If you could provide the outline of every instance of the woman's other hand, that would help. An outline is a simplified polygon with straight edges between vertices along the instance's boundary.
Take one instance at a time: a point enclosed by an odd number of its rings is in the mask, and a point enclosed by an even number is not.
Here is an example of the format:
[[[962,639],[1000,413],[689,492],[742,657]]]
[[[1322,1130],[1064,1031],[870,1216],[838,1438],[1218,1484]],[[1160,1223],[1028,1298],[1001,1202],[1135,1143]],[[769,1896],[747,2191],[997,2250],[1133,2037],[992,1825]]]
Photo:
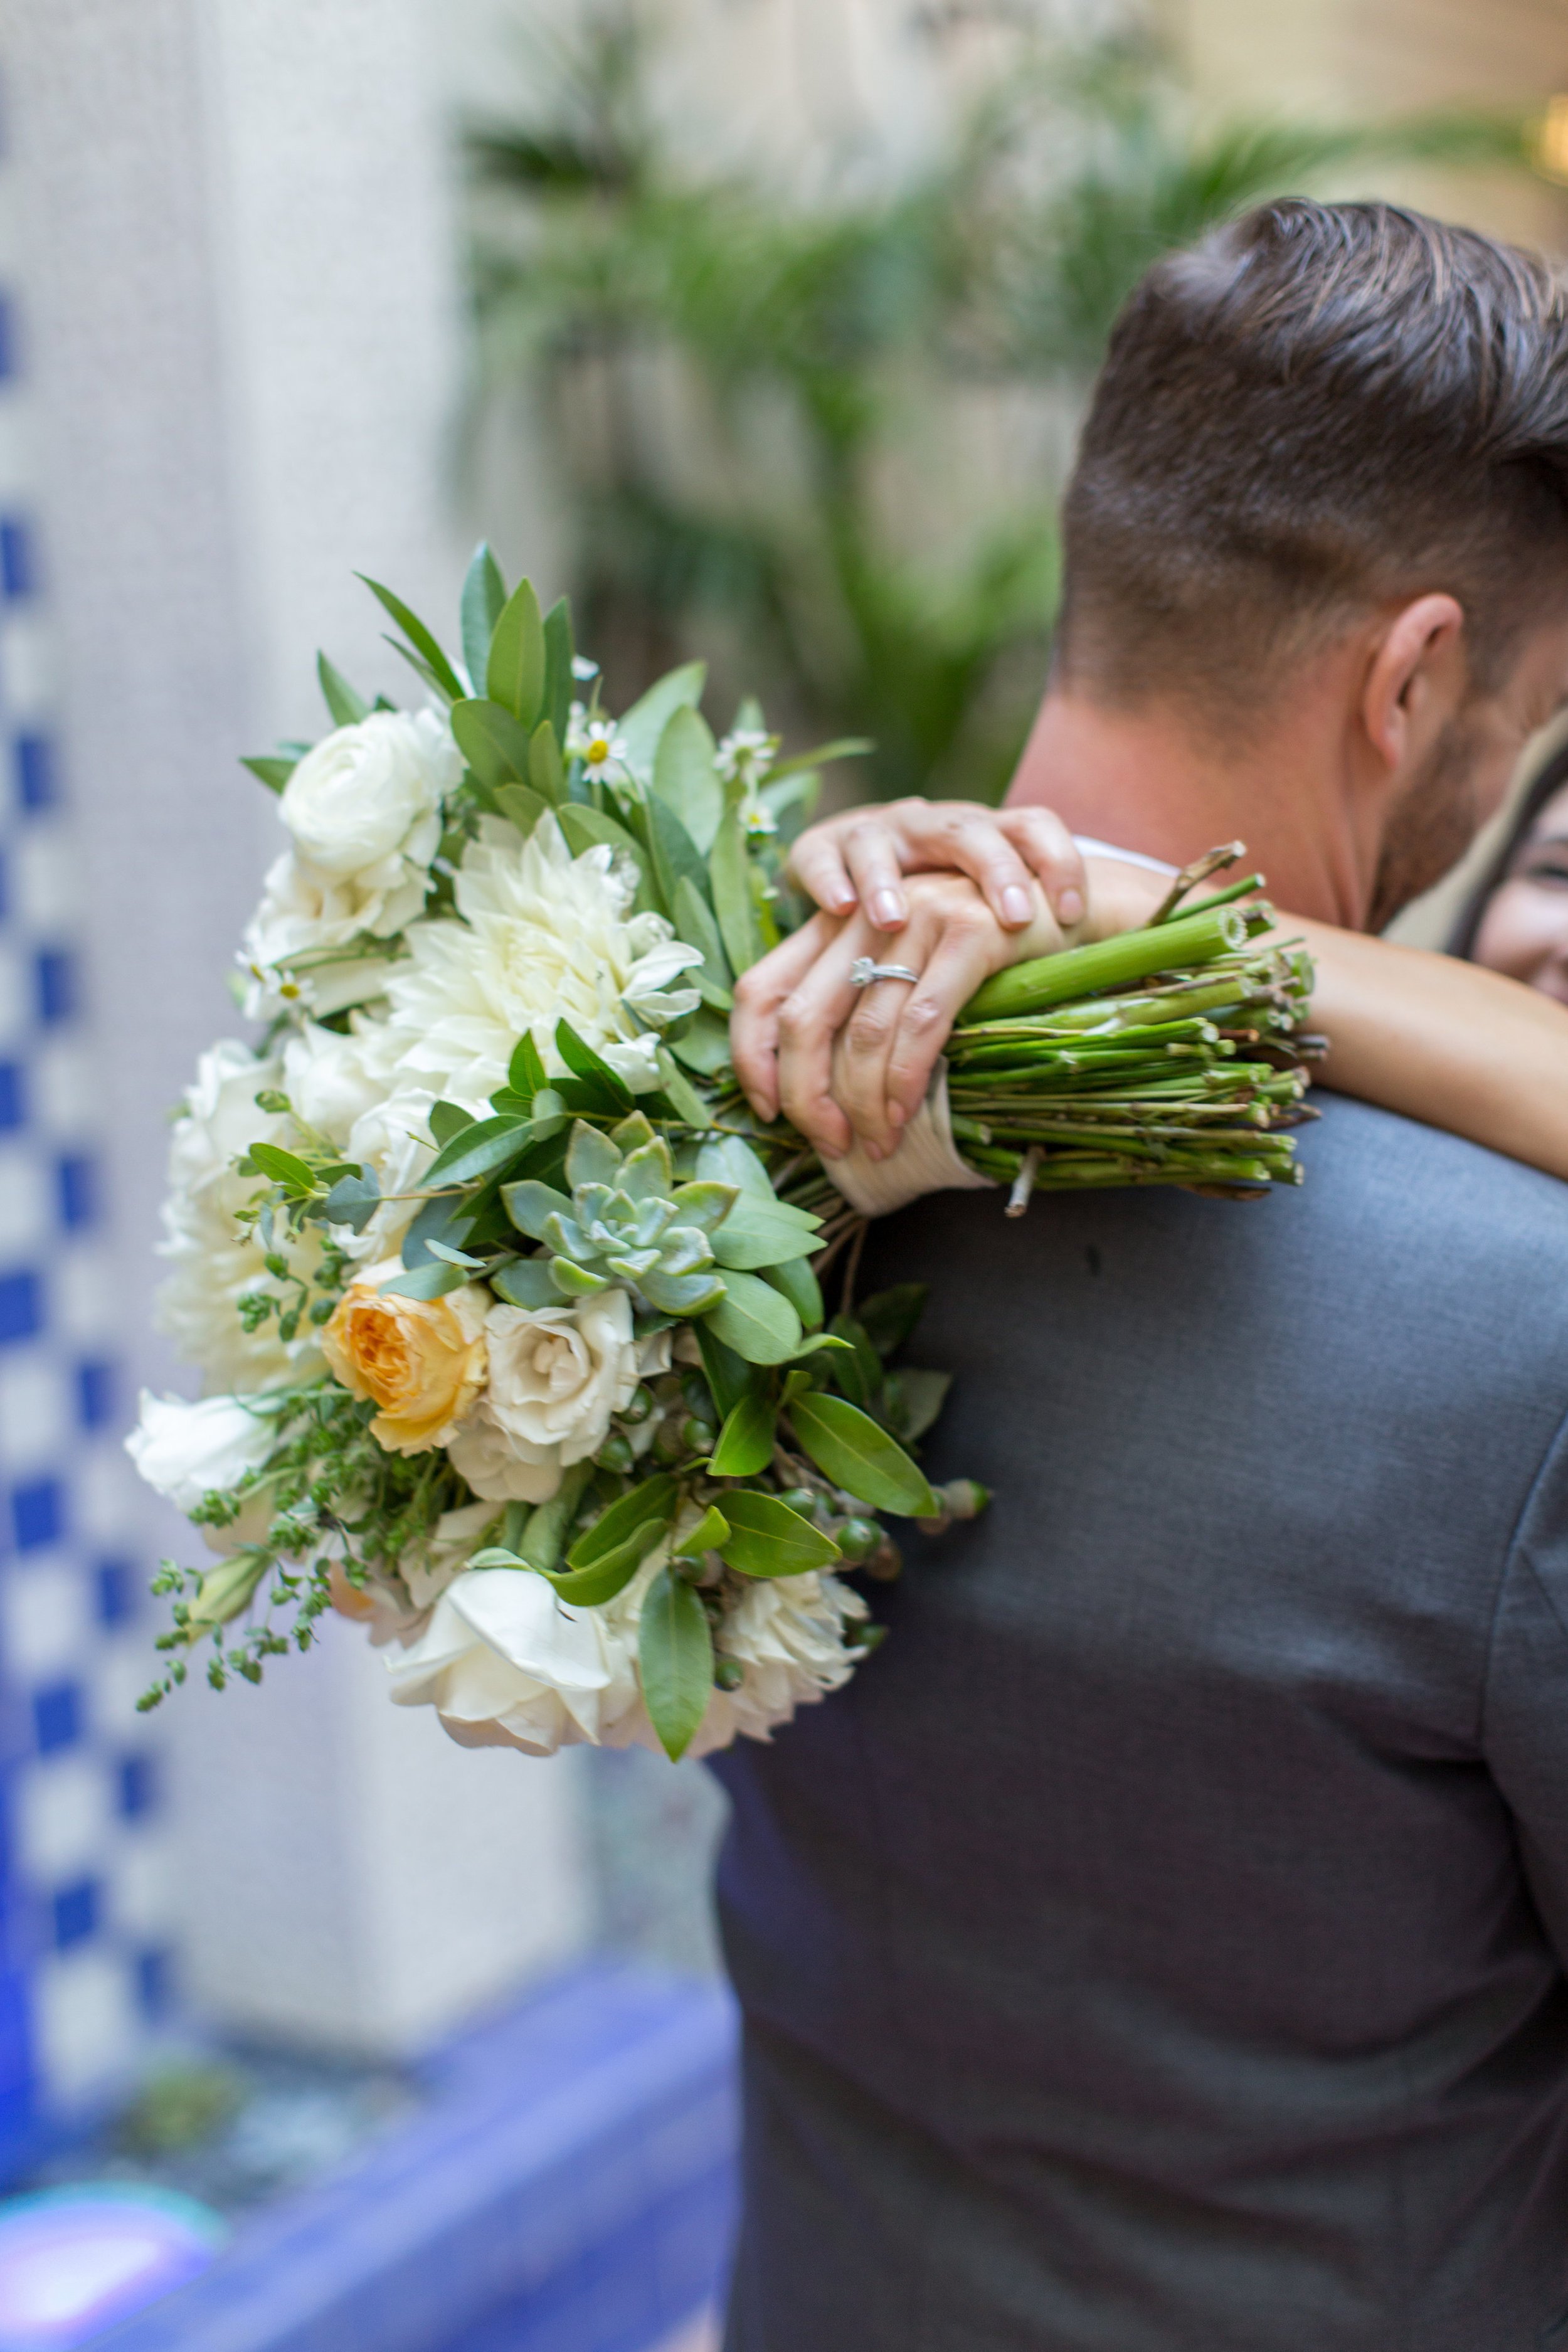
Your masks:
[[[929,871],[961,873],[975,883],[996,922],[1006,931],[1023,931],[1034,921],[1040,893],[1065,933],[1084,920],[1089,897],[1084,861],[1067,826],[1052,811],[1037,805],[994,810],[975,803],[911,799],[859,807],[810,826],[795,844],[787,868],[799,887],[826,914],[845,919],[858,908],[871,927],[883,936],[901,932],[911,917],[904,877]]]
[[[990,974],[1025,959],[1055,952],[1067,942],[1039,885],[1030,877],[1026,921],[1005,926],[967,873],[914,873],[904,885],[904,911],[895,941],[858,907],[845,919],[821,912],[739,979],[731,1034],[735,1069],[755,1112],[768,1121],[782,1112],[827,1159],[844,1155],[858,1134],[873,1158],[886,1158],[925,1097],[934,1066],[960,1010]],[[882,980],[858,990],[848,975],[861,958],[907,965],[918,980]]]

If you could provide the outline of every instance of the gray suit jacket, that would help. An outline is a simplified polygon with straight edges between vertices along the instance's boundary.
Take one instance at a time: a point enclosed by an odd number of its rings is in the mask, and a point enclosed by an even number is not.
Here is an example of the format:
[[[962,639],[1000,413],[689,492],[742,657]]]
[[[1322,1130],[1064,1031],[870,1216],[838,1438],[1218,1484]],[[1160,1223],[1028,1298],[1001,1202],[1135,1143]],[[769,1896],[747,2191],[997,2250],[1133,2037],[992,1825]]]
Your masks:
[[[958,1376],[930,1465],[994,1486],[991,1515],[931,1544],[912,1534],[909,1572],[889,1596],[889,1641],[846,1692],[720,1765],[735,1809],[720,1873],[726,1948],[746,2014],[746,2208],[728,2338],[731,2352],[1510,2352],[1568,2341],[1568,1187],[1393,1117],[1335,1099],[1304,1141],[1306,1189],[1249,1208],[1158,1193],[1037,1200],[1022,1224],[1004,1221],[998,1196],[942,1196],[879,1228],[867,1279],[929,1278],[933,1298],[914,1356]]]

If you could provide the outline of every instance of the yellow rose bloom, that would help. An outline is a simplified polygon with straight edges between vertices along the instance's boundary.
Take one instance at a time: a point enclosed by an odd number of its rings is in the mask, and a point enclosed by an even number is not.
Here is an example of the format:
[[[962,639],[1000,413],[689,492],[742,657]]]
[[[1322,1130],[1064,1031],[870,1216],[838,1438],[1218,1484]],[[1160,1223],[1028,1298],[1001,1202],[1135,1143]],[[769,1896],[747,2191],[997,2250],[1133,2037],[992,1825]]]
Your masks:
[[[483,1318],[489,1297],[470,1286],[444,1298],[424,1301],[380,1291],[378,1286],[402,1269],[389,1262],[368,1271],[352,1283],[321,1335],[321,1347],[335,1378],[354,1396],[373,1400],[380,1409],[370,1433],[385,1450],[409,1455],[447,1444],[473,1404],[485,1381],[488,1362]]]

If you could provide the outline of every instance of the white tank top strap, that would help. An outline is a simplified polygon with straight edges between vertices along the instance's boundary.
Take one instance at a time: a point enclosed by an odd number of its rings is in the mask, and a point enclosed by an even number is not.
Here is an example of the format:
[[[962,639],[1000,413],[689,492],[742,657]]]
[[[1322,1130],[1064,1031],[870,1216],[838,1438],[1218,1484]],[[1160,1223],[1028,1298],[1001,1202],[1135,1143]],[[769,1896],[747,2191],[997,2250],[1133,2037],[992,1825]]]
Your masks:
[[[1173,877],[1178,870],[1175,866],[1145,854],[1124,848],[1088,836],[1074,836],[1076,846],[1087,856],[1099,856],[1114,860],[1168,877]]]

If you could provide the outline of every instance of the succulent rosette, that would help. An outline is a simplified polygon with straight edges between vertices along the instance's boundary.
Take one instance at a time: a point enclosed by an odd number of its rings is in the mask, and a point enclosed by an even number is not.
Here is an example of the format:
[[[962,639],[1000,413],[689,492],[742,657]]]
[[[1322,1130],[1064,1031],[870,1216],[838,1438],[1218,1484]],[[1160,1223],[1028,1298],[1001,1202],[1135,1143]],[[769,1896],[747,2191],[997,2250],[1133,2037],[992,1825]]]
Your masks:
[[[187,1513],[218,1559],[203,1572],[164,1563],[155,1585],[173,1603],[154,1706],[206,1645],[208,1681],[259,1680],[267,1656],[310,1644],[328,1606],[367,1623],[399,1704],[433,1706],[456,1740],[545,1753],[579,1741],[700,1754],[773,1729],[843,1685],[879,1638],[862,1590],[902,1567],[889,1520],[939,1530],[984,1508],[984,1491],[963,1478],[933,1492],[915,1456],[948,1381],[901,1361],[923,1302],[917,1286],[856,1300],[857,1241],[889,1170],[827,1172],[788,1125],[760,1128],[732,1076],[727,1025],[734,981],[797,918],[784,864],[825,761],[868,748],[842,742],[788,760],[751,702],[718,744],[701,714],[702,667],[675,670],[617,719],[574,694],[583,677],[564,603],[544,616],[526,581],[510,593],[481,547],[461,600],[462,670],[396,595],[372,583],[429,698],[414,713],[364,702],[323,656],[318,669],[332,727],[320,743],[246,763],[274,792],[286,836],[239,955],[254,1043],[221,1042],[204,1055],[173,1135],[160,1322],[204,1381],[200,1401],[147,1397],[129,1448],[147,1480]],[[1231,851],[1198,862],[1147,929],[997,975],[965,1009],[931,1102],[900,1148],[902,1197],[947,1182],[1010,1184],[1013,1214],[1038,1190],[1159,1181],[1247,1194],[1293,1180],[1305,960],[1253,941],[1270,923],[1244,880],[1176,916],[1174,908]]]

